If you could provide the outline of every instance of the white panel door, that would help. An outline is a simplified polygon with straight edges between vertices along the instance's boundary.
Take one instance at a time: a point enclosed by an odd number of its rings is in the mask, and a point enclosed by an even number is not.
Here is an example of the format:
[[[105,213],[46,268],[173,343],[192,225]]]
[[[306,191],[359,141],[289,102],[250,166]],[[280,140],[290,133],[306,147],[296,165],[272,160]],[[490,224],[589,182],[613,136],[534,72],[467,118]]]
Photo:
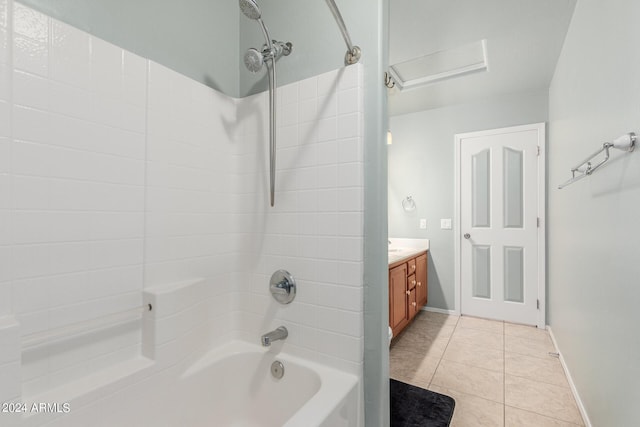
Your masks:
[[[460,149],[460,267],[461,313],[471,315],[533,325],[538,324],[538,311],[539,249],[538,245],[539,179],[539,127],[517,127],[458,135],[456,139]]]

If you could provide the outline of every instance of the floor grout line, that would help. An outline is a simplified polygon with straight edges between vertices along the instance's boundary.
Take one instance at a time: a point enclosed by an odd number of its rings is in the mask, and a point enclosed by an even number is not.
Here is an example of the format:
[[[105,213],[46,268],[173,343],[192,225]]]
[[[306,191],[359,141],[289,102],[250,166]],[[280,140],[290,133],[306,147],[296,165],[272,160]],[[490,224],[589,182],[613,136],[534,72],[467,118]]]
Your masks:
[[[506,341],[505,326],[503,321],[502,327],[503,331],[503,405],[502,410],[503,408],[503,427],[506,427]]]
[[[442,353],[439,358],[438,362],[429,382],[428,388],[432,388],[431,387],[433,380],[442,361],[445,353],[454,334],[458,326],[459,322],[459,316],[457,320],[453,329],[447,340],[447,343]]]
[[[522,354],[515,352],[510,352],[506,351],[507,329],[505,322],[501,322],[502,326],[502,364],[503,384],[502,403],[476,394],[461,391],[451,388],[451,393],[459,393],[462,399],[461,406],[466,408],[466,399],[483,399],[496,404],[494,415],[496,422],[498,416],[502,415],[502,423],[497,422],[495,425],[507,426],[506,411],[507,406],[511,407],[510,411],[511,417],[517,417],[524,416],[528,419],[523,413],[527,413],[566,423],[570,425],[579,425],[556,417],[557,414],[543,413],[528,409],[520,408],[517,401],[512,402],[512,405],[506,405],[506,355],[511,354],[539,359],[549,359],[546,357],[539,357],[529,354]],[[441,354],[437,356],[437,362],[432,374],[429,378],[425,377],[416,384],[417,386],[429,389],[433,387],[441,387],[433,382],[436,374],[442,366],[446,352],[449,350],[453,338],[456,333],[463,329],[475,329],[490,333],[500,334],[497,327],[492,330],[480,328],[470,328],[461,321],[462,317],[454,316],[458,319],[454,322],[447,322],[442,324],[440,330],[447,325],[452,325],[451,332],[447,335],[442,337],[447,339]],[[511,376],[528,382],[542,384],[559,388],[566,388],[566,386],[518,375],[519,370],[516,369],[515,374],[510,374]],[[420,354],[421,360],[425,360],[428,356],[422,351],[412,351],[412,348],[397,349],[402,353],[407,351],[413,354]],[[479,369],[491,371],[491,369],[484,368],[473,363],[458,362],[451,360],[453,362],[458,363]],[[533,342],[538,340],[520,336],[510,335],[508,336]],[[433,337],[416,337],[416,339],[427,339],[435,341],[439,339],[437,334]],[[410,326],[416,327],[416,331],[422,330],[422,327],[416,323]],[[482,347],[477,341],[476,344],[469,344],[468,347]],[[464,341],[459,344],[468,344]],[[448,387],[442,387],[447,391]],[[529,423],[527,427],[532,427]],[[435,355],[432,359],[436,359]],[[480,413],[484,413],[483,409]]]

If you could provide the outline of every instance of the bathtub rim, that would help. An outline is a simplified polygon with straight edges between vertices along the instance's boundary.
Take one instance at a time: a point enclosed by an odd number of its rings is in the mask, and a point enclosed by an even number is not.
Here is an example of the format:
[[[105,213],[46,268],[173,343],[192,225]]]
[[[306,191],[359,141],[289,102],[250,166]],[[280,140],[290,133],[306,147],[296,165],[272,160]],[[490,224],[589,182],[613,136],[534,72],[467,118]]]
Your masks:
[[[273,347],[268,348],[240,340],[233,340],[210,350],[193,363],[179,376],[179,380],[186,380],[218,362],[237,354],[254,353],[262,355],[269,353],[275,358],[282,361],[297,364],[310,369],[320,377],[320,386],[317,392],[310,397],[286,422],[283,427],[290,427],[305,426],[309,427],[320,426],[345,400],[353,390],[357,388],[360,381],[356,375],[346,372],[299,357],[286,352],[286,345],[281,349]]]

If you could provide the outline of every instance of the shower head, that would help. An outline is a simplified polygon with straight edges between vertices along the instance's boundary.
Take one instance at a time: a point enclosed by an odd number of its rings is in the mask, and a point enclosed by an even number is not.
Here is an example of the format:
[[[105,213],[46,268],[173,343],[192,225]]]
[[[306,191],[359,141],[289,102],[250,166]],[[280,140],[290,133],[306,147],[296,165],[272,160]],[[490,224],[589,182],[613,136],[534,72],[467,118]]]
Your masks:
[[[262,69],[264,62],[264,58],[263,54],[254,48],[250,48],[244,55],[244,63],[246,67],[251,73],[256,73]]]
[[[250,19],[255,20],[259,23],[269,50],[273,49],[272,48],[272,42],[267,29],[264,23],[261,18],[261,12],[255,0],[239,0],[239,6],[243,14]]]
[[[261,18],[261,14],[260,10],[258,6],[254,0],[239,0],[239,6],[244,15],[253,20],[257,20]]]

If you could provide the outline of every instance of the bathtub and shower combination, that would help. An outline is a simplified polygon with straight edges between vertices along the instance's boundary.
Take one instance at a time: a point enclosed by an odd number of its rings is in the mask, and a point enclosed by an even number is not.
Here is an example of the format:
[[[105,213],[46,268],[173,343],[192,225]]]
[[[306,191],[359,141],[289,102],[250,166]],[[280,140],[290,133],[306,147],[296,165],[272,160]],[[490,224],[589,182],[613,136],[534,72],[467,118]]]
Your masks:
[[[192,426],[211,426],[212,420],[216,426],[271,427],[348,427],[362,425],[361,381],[358,377],[281,351],[282,343],[289,335],[284,325],[262,335],[260,339],[261,346],[242,341],[235,341],[210,351],[187,368],[180,377],[177,388],[180,395],[187,394],[191,396],[182,413],[177,415],[176,424]],[[291,54],[293,43],[273,40],[261,18],[261,12],[255,0],[238,0],[242,14],[260,25],[265,41],[262,49],[249,48],[244,57],[244,63],[248,70],[255,73],[266,67],[268,77],[269,105],[269,124],[270,206],[275,205],[276,143],[276,60]],[[290,304],[296,296],[295,280],[287,271],[279,270],[272,275],[269,288],[274,299],[281,304]],[[333,0],[326,0],[347,45],[345,65],[356,64],[360,58],[360,48],[352,43],[339,10]],[[184,412],[191,415],[184,419]]]
[[[295,304],[277,320],[261,294],[252,295],[254,302],[271,318],[258,319],[254,312],[235,314],[234,322],[210,314],[231,299],[219,302],[208,287],[212,277],[192,279],[200,274],[186,270],[178,281],[148,274],[140,298],[140,287],[125,290],[129,293],[105,310],[98,306],[99,296],[88,295],[97,303],[84,311],[76,329],[73,322],[48,325],[17,321],[22,313],[0,317],[0,349],[12,349],[0,354],[0,395],[7,405],[0,417],[0,425],[11,427],[214,426],[356,427],[363,425],[362,344],[361,247],[362,186],[361,179],[362,86],[360,65],[319,76],[296,85],[294,89],[315,87],[307,100],[318,101],[318,115],[336,122],[337,135],[323,135],[308,144],[330,146],[331,139],[345,143],[333,155],[345,156],[346,176],[354,179],[354,184],[321,188],[325,196],[331,191],[341,195],[326,200],[344,204],[344,211],[354,231],[346,232],[346,259],[333,259],[336,272],[339,262],[345,277],[326,279],[325,287],[313,297],[325,302],[315,307],[310,296],[300,295],[303,306],[319,309],[312,316],[322,316],[327,326],[316,327]],[[291,200],[275,200],[276,155],[276,61],[294,52],[292,44],[272,40],[254,0],[239,0],[243,15],[258,22],[265,38],[263,49],[249,49],[244,62],[254,73],[266,67],[270,94],[253,100],[222,100],[221,115],[232,109],[239,123],[242,107],[253,113],[254,104],[268,105],[270,206],[286,205]],[[134,95],[143,94],[139,111],[143,111],[140,132],[151,149],[125,165],[160,162],[152,156],[164,155],[165,141],[152,137],[155,101],[168,109],[171,103],[159,98],[155,79],[164,79],[170,72],[151,62],[117,50],[125,70],[131,63],[140,68],[142,80]],[[83,92],[70,84],[63,86],[51,76],[31,76],[16,64],[15,94],[26,92],[25,75],[43,84],[81,96]],[[352,44],[334,1],[326,0],[347,43],[346,65],[358,63],[360,49]],[[36,105],[36,89],[29,98],[15,95],[16,113],[26,110],[73,108],[60,101],[57,106]],[[44,32],[53,35],[60,30],[79,50],[90,37],[58,23]],[[68,58],[52,56],[51,65],[58,61],[75,77],[83,73],[74,69],[85,58],[73,51]],[[20,6],[13,9],[33,21],[17,29],[25,32],[49,19]],[[156,178],[165,186],[164,170],[154,169],[144,181],[129,187],[152,187]],[[59,127],[64,128],[76,114],[84,118],[85,111],[56,112],[51,117],[64,116]],[[333,307],[327,303],[342,286],[351,296]],[[278,224],[284,238],[291,235],[286,209]],[[310,268],[302,262],[289,268],[303,278]],[[240,282],[248,276],[264,276],[264,271],[237,272]],[[95,38],[93,50],[117,51]],[[297,162],[290,145],[288,155],[279,160],[284,164]],[[291,108],[291,89],[279,88],[281,94]],[[270,286],[278,299],[292,290]],[[342,113],[337,107],[339,92],[348,100]],[[129,240],[146,241],[149,226],[141,232]],[[12,43],[24,42],[27,36],[11,32]],[[43,312],[61,307],[39,300]],[[117,312],[118,301],[125,301],[126,312]],[[219,95],[205,94],[202,106]],[[329,118],[330,102],[335,102],[334,118]],[[154,193],[146,195],[145,203],[153,205]],[[124,154],[107,152],[116,159],[126,159]],[[312,267],[319,270],[327,266],[327,259],[321,259],[322,265]],[[208,114],[201,113],[204,124],[211,120]],[[83,180],[72,177],[73,183],[81,186]],[[0,0],[0,6],[14,3],[10,0]],[[195,181],[190,174],[181,184]],[[78,173],[88,173],[97,182],[87,167]],[[49,116],[42,115],[42,121],[53,122]],[[30,410],[44,404],[45,411]],[[130,208],[117,206],[116,213]],[[142,309],[133,309],[142,299]],[[81,147],[78,152],[89,152],[89,148]],[[118,278],[103,283],[120,283]],[[49,141],[35,141],[45,147]],[[241,289],[245,296],[253,290]],[[32,137],[46,139],[47,134]],[[197,183],[194,193],[202,190]]]

